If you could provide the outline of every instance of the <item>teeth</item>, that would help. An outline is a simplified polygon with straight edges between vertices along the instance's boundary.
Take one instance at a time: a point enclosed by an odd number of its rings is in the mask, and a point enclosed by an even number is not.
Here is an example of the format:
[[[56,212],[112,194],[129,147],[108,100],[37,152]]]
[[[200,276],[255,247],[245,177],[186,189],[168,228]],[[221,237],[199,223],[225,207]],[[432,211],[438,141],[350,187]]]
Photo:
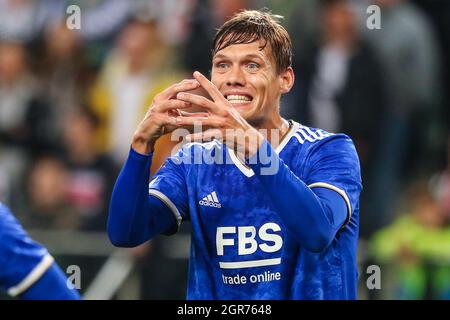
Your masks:
[[[251,98],[247,96],[241,95],[228,95],[227,98],[228,101],[235,104],[249,102],[251,101]]]

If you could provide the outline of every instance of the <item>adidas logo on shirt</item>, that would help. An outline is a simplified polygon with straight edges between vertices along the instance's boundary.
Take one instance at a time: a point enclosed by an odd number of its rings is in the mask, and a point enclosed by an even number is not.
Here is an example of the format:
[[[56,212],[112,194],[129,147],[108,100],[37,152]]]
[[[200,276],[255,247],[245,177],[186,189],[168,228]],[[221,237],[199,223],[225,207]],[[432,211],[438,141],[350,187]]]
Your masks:
[[[221,204],[218,199],[215,191],[213,191],[213,192],[209,194],[201,200],[199,202],[200,205],[204,206],[208,206],[217,208],[221,208]]]

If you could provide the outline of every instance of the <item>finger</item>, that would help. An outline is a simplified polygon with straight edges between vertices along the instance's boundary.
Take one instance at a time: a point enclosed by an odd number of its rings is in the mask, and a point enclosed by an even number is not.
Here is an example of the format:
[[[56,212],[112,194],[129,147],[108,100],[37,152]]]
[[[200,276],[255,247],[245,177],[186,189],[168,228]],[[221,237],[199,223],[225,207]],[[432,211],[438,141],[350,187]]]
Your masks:
[[[167,100],[173,97],[179,92],[192,90],[197,88],[200,86],[199,82],[195,79],[186,79],[182,81],[171,86],[167,88],[156,96],[155,99]]]
[[[210,113],[204,112],[189,112],[181,110],[178,110],[179,115],[185,117],[206,117],[210,116]]]
[[[162,113],[175,109],[180,109],[192,107],[192,104],[189,102],[179,100],[175,99],[171,99],[166,101],[160,105],[154,108],[156,109],[153,109],[157,112],[164,112]]]
[[[217,128],[221,128],[223,122],[221,118],[213,116],[195,116],[193,117],[181,116],[176,118],[177,125],[184,126],[200,125],[200,123],[203,127],[206,126]]]
[[[176,126],[176,117],[174,117],[167,115],[162,115],[160,122],[161,125],[164,126]]]
[[[186,140],[194,142],[195,141],[200,142],[207,141],[211,141],[215,139],[221,140],[222,141],[224,137],[222,130],[216,128],[214,129],[209,129],[203,132],[189,134],[186,136]]]
[[[221,108],[213,102],[205,97],[189,93],[183,92],[181,92],[177,94],[176,98],[179,100],[191,103],[193,105],[197,105],[208,110],[212,113],[220,114],[221,112]]]
[[[208,93],[215,102],[226,100],[225,98],[215,85],[204,76],[204,75],[197,71],[196,70],[193,74],[194,77],[199,83]]]
[[[172,115],[168,113],[153,113],[152,115],[145,118],[142,122],[143,123],[150,121],[150,122],[159,127],[168,124],[176,125],[177,124],[177,120],[178,115],[176,116]]]

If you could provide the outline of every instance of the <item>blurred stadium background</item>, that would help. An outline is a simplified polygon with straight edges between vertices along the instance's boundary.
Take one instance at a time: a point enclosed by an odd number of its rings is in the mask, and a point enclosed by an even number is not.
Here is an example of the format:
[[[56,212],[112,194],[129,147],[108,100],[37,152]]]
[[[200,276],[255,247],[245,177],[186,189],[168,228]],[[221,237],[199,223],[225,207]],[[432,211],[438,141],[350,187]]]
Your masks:
[[[210,67],[210,43],[215,29],[238,9],[266,7],[285,17],[284,24],[291,35],[295,49],[294,66],[296,85],[290,94],[283,98],[281,109],[284,116],[311,126],[349,134],[356,144],[362,165],[364,190],[361,197],[359,261],[360,270],[359,299],[450,299],[450,137],[449,133],[450,87],[450,0],[359,0],[355,1],[283,0],[88,0],[74,1],[52,0],[0,0],[0,200],[10,206],[33,237],[48,247],[62,267],[77,265],[81,268],[81,292],[89,299],[185,299],[189,242],[189,225],[184,226],[176,237],[160,237],[135,249],[119,250],[110,245],[105,232],[109,198],[115,178],[127,154],[133,132],[155,94],[172,83],[191,76],[193,69],[208,74]],[[72,31],[66,27],[66,7],[76,3],[81,9],[81,29]],[[368,30],[366,9],[371,3],[381,6],[381,30]],[[368,290],[366,267],[375,264],[381,267],[381,290]]]

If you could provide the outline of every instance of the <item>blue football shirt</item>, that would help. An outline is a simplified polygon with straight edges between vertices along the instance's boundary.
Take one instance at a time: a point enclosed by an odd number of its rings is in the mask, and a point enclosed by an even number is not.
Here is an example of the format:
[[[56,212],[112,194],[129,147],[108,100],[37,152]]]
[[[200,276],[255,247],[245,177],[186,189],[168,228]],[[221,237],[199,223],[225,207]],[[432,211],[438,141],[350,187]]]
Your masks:
[[[359,217],[359,197],[361,186],[359,159],[351,139],[343,134],[333,134],[291,121],[291,127],[275,150],[291,171],[311,188],[319,187],[331,189],[340,194],[345,201],[348,211],[347,220],[330,245],[320,253],[309,252],[290,235],[273,206],[266,191],[251,168],[240,161],[233,151],[218,142],[186,144],[176,155],[169,158],[151,180],[149,186],[149,194],[163,200],[172,211],[178,222],[190,221],[192,225],[191,247],[187,299],[355,299],[357,294],[357,271],[356,258]],[[284,193],[282,186],[277,186],[277,192]]]
[[[53,258],[43,246],[31,239],[23,229],[20,224],[7,207],[0,203],[0,289],[7,291],[10,296],[17,296],[23,293],[41,278],[54,262]]]

